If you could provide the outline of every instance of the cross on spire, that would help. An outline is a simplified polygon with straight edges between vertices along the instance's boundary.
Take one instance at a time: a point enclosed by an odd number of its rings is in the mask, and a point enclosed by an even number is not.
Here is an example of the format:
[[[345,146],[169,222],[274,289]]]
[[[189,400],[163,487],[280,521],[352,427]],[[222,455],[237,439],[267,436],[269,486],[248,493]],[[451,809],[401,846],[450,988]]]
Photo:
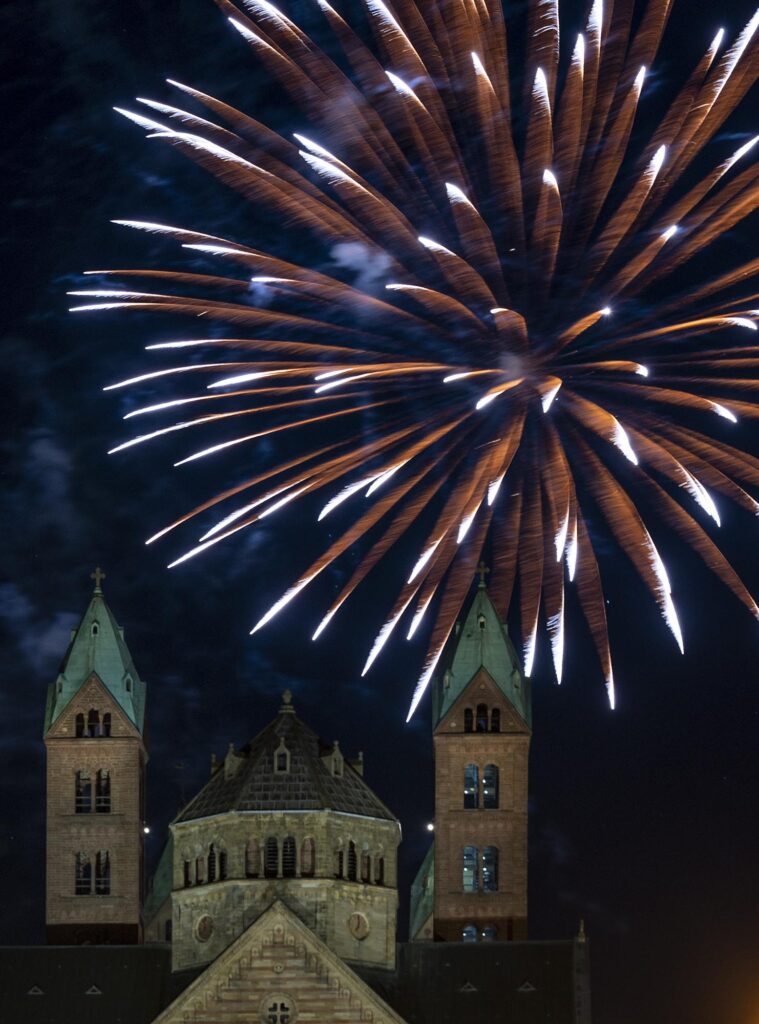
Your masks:
[[[486,576],[490,573],[490,569],[481,559],[476,571],[480,577],[479,582],[479,587],[484,589],[486,585]]]
[[[99,566],[90,574],[90,578],[95,581],[94,593],[102,593],[101,581],[106,578],[106,574]]]

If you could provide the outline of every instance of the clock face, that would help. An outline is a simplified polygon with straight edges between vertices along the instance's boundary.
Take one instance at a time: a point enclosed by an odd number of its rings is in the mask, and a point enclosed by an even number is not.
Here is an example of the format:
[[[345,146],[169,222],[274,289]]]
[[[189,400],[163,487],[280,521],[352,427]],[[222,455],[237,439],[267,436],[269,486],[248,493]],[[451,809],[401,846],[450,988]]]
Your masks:
[[[359,912],[355,912],[348,918],[348,928],[354,938],[358,940],[363,940],[368,936],[370,928],[369,922],[366,916]]]
[[[214,925],[213,918],[207,914],[200,917],[197,921],[195,927],[195,933],[198,940],[204,942],[209,940],[214,930]]]

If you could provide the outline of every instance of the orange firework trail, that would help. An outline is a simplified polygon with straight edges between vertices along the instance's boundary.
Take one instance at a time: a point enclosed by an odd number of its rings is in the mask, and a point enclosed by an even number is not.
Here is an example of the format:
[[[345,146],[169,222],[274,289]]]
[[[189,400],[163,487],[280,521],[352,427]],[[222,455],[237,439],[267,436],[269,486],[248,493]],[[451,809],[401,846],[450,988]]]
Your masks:
[[[702,152],[756,81],[758,12],[731,43],[719,32],[652,131],[639,124],[639,106],[674,0],[652,0],[638,13],[632,0],[592,0],[583,32],[560,54],[559,0],[531,0],[523,46],[497,0],[365,0],[353,24],[326,0],[316,0],[312,16],[333,39],[326,52],[270,0],[217,1],[243,42],[310,122],[312,133],[286,137],[208,94],[171,81],[191,109],[141,98],[142,112],[119,111],[154,138],[165,140],[279,224],[284,253],[302,243],[304,262],[189,229],[132,221],[117,223],[172,238],[192,254],[229,269],[224,276],[169,270],[109,270],[114,278],[142,284],[92,288],[82,309],[132,309],[203,317],[206,337],[149,346],[179,360],[111,387],[204,379],[206,391],[133,410],[151,426],[113,451],[176,432],[186,441],[219,422],[228,434],[187,450],[178,465],[283,434],[282,442],[314,429],[322,439],[203,503],[161,530],[151,541],[216,508],[199,541],[171,564],[183,562],[292,503],[306,503],[316,522],[355,511],[329,547],[260,618],[254,633],[356,543],[362,554],[350,578],[313,629],[315,640],[365,578],[410,529],[428,531],[398,579],[398,596],[365,662],[367,670],[402,619],[412,636],[430,607],[437,609],[426,660],[408,714],[418,705],[461,608],[485,543],[492,548],[491,592],[504,618],[517,598],[526,673],[532,669],[542,609],[558,680],[562,670],[566,584],[573,586],[596,648],[612,705],[614,688],[601,577],[585,514],[591,504],[634,567],[682,649],[682,635],[665,566],[633,496],[639,491],[756,618],[759,608],[707,532],[719,527],[722,498],[759,515],[749,489],[759,487],[759,461],[709,434],[710,425],[758,418],[756,261],[726,268],[715,281],[677,284],[673,275],[757,207],[759,168],[749,160],[756,138],[729,150],[717,140],[720,164],[703,169]],[[520,48],[524,73],[509,75],[509,45]],[[350,277],[345,254],[369,272]],[[371,437],[360,429],[370,411]]]

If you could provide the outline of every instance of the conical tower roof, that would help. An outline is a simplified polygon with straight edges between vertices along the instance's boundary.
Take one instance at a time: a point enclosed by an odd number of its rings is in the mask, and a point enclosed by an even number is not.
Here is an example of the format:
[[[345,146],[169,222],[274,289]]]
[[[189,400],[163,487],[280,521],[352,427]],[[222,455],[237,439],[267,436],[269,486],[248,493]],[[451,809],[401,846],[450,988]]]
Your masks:
[[[132,657],[124,640],[123,631],[116,621],[104,598],[100,583],[105,574],[97,570],[93,575],[96,581],[89,604],[77,629],[72,632],[71,640],[62,662],[57,679],[49,688],[45,720],[45,733],[51,727],[71,700],[90,676],[96,674],[138,730],[143,733],[145,706],[145,684],[138,675]]]
[[[525,723],[531,727],[531,703],[529,682],[524,678],[516,651],[509,637],[506,624],[501,621],[489,595],[485,583],[481,581],[465,618],[448,645],[447,656],[440,660],[445,672],[437,681],[434,692],[433,715],[433,729],[441,721],[481,668],[486,671]]]
[[[232,749],[197,796],[181,811],[175,821],[181,822],[232,811],[305,810],[330,810],[393,821],[396,817],[379,799],[348,760],[343,758],[336,744],[325,743],[295,714],[287,692],[280,712],[255,738],[238,751]],[[275,771],[275,753],[284,748],[289,756],[288,771],[279,773]],[[332,760],[339,758],[340,772],[333,771]]]

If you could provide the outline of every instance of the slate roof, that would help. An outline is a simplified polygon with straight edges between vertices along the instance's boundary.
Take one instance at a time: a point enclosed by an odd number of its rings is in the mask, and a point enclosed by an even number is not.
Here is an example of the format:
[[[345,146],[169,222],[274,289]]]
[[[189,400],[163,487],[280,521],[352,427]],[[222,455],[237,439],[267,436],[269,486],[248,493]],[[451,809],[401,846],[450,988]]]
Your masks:
[[[325,743],[296,715],[289,704],[285,704],[275,719],[238,752],[231,751],[228,757],[236,770],[228,776],[223,764],[194,798],[189,802],[174,821],[179,823],[232,811],[303,810],[331,810],[391,821],[398,820],[372,791],[357,771],[345,759],[343,775],[334,775],[321,759],[332,752],[334,745]],[[289,772],[279,774],[274,772],[274,753],[282,739],[290,755]]]
[[[78,628],[74,631],[55,682],[49,686],[44,728],[45,734],[92,673],[96,673],[132,722],[142,734],[144,728],[145,700],[146,687],[137,672],[130,652],[124,640],[123,631],[116,621],[100,589],[97,585]],[[131,689],[127,689],[127,680],[131,680]]]
[[[531,702],[529,681],[524,678],[517,653],[509,637],[506,624],[501,621],[484,585],[479,585],[463,623],[449,643],[440,663],[445,673],[436,680],[433,690],[433,729],[440,722],[463,692],[467,685],[482,667],[486,670],[526,724],[531,727]]]
[[[397,969],[392,971],[351,966],[356,973],[409,1024],[467,1024],[484,1020],[496,1024],[583,1024],[590,1019],[582,1009],[588,993],[586,945],[575,941],[462,944],[458,943],[410,943],[397,946]],[[0,1022],[13,1024],[150,1024],[203,970],[171,973],[171,951],[167,945],[137,946],[78,946],[0,947]]]

